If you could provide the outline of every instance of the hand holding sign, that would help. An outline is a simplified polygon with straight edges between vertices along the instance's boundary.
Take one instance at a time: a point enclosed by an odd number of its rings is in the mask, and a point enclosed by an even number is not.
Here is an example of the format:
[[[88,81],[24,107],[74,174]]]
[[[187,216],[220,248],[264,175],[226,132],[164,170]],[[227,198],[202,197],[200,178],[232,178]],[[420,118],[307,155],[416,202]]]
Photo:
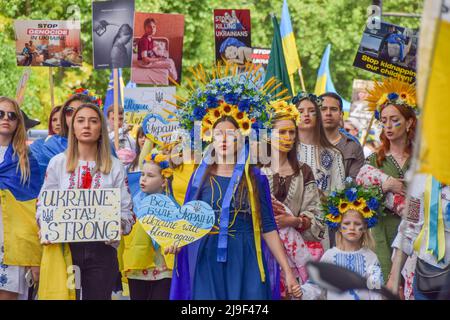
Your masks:
[[[161,194],[154,194],[148,196],[142,200],[140,208],[137,215],[148,235],[164,248],[173,247],[179,248],[197,240],[209,233],[215,222],[215,217],[213,209],[206,202],[200,201],[192,201],[184,205],[180,208],[173,200],[166,196]]]

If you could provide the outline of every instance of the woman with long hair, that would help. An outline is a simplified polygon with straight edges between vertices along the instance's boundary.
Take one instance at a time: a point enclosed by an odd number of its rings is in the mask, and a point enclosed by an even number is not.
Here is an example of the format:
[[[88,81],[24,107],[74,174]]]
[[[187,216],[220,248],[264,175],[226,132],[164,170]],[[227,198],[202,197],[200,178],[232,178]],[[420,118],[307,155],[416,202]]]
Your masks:
[[[50,161],[42,190],[63,189],[94,189],[117,188],[121,189],[121,232],[125,235],[129,233],[135,221],[132,211],[132,203],[124,168],[117,158],[112,157],[106,124],[102,111],[96,105],[89,103],[80,105],[73,115],[69,130],[67,151],[54,157]],[[79,266],[81,275],[82,300],[88,300],[93,299],[110,300],[118,270],[117,252],[112,243],[94,242],[83,242],[81,243],[70,243],[67,248],[63,243],[60,253],[64,251],[68,254],[73,265]],[[52,261],[43,259],[41,275],[45,284],[39,293],[39,297],[44,299],[49,296],[45,289],[52,290],[51,273],[53,268]],[[49,244],[60,248],[61,244]]]
[[[0,97],[0,248],[0,300],[8,299],[16,299],[21,295],[26,293],[27,287],[25,277],[25,267],[32,267],[32,273],[34,281],[38,282],[38,267],[40,263],[41,249],[37,235],[37,228],[33,218],[36,202],[40,187],[38,183],[39,169],[37,162],[29,151],[26,142],[27,138],[23,116],[16,101],[7,97]]]
[[[386,79],[383,83],[378,82],[370,93],[368,99],[369,105],[375,112],[376,119],[380,121],[383,128],[380,136],[381,144],[377,151],[366,159],[366,164],[360,171],[357,178],[357,182],[367,186],[377,185],[386,195],[387,202],[391,199],[390,203],[386,203],[385,214],[379,218],[379,224],[372,230],[377,246],[376,251],[384,274],[388,275],[391,268],[392,244],[397,234],[397,230],[401,220],[400,212],[401,204],[404,204],[404,196],[406,192],[406,186],[403,180],[406,172],[409,168],[411,159],[417,119],[415,111],[415,91],[414,87],[394,79]]]
[[[272,203],[279,234],[287,254],[289,264],[295,276],[301,283],[305,283],[307,279],[306,262],[313,259],[317,260],[321,257],[315,257],[308,249],[308,243],[320,241],[325,228],[321,218],[319,194],[311,168],[297,159],[298,132],[297,127],[300,122],[300,114],[294,105],[281,101],[271,103],[272,123],[272,132],[268,147],[268,155],[272,161],[261,169],[268,179],[272,196]],[[286,297],[284,278],[281,282],[281,293]]]
[[[131,164],[128,166],[127,171],[130,172],[137,172],[141,170],[140,167],[140,163],[139,161],[142,149],[143,149],[146,139],[142,126],[140,126],[137,132],[136,139],[136,146],[135,153],[136,151],[136,156]]]

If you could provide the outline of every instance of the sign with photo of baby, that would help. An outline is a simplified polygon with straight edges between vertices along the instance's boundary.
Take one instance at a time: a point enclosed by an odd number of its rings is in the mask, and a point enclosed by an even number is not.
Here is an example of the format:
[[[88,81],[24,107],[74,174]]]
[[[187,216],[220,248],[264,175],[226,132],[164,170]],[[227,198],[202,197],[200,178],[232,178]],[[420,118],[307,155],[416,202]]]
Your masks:
[[[68,190],[45,190],[40,194],[39,199],[38,214],[41,231],[41,243],[49,242],[54,243],[88,242],[97,241],[109,241],[120,240],[121,212],[120,189],[70,189]]]
[[[173,200],[166,195],[158,194],[152,194],[142,200],[140,208],[137,213],[137,217],[142,224],[147,234],[161,246],[165,248],[172,246],[181,247],[193,242],[201,238],[210,232],[215,222],[215,216],[214,211],[208,203],[196,200],[188,202],[181,207]]]
[[[216,54],[216,61],[235,63],[242,65],[253,60],[253,50],[251,44],[251,25],[250,10],[246,9],[239,10],[237,9],[215,9],[214,12],[215,48]]]
[[[81,46],[81,42],[80,38],[81,30],[80,21],[41,20],[15,20],[14,23],[16,43],[16,58],[17,66],[27,66],[66,67],[81,67],[82,63]]]

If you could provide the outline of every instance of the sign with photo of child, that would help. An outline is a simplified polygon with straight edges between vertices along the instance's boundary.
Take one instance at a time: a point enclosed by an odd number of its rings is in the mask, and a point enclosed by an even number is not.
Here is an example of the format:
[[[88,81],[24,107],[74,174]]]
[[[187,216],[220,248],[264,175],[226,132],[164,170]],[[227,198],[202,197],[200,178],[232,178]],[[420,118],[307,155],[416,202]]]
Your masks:
[[[62,243],[80,242],[107,241],[120,240],[121,212],[120,189],[71,189],[69,190],[44,190],[40,195],[39,200],[38,213],[41,230],[41,242]]]
[[[201,238],[210,232],[215,222],[215,216],[214,211],[208,203],[201,201],[192,201],[185,204],[180,208],[175,201],[165,195],[159,194],[152,194],[143,199],[140,208],[137,213],[138,219],[142,223],[147,234],[161,246],[165,248],[172,246],[181,247],[193,242]]]

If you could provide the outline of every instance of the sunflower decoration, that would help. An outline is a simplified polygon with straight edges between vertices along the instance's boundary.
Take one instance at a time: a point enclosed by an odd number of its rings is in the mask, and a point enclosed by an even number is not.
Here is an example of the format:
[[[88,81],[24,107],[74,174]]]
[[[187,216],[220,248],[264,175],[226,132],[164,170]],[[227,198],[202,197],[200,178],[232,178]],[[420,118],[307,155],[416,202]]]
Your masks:
[[[275,90],[283,86],[274,78],[270,78],[262,88],[258,88],[256,84],[263,74],[251,64],[247,64],[241,74],[237,65],[228,63],[224,65],[218,63],[208,74],[202,65],[190,69],[191,77],[186,79],[187,87],[181,87],[174,81],[170,81],[179,87],[178,92],[185,92],[184,96],[179,95],[175,96],[178,103],[166,102],[173,105],[177,108],[176,113],[181,127],[192,132],[195,121],[201,121],[201,139],[205,142],[211,142],[213,129],[217,121],[223,118],[230,117],[236,121],[243,136],[249,136],[253,129],[257,131],[264,128],[270,128],[270,115],[267,109],[271,100],[286,100],[290,98],[287,89],[275,94]]]
[[[168,160],[170,156],[161,153],[155,150],[154,150],[144,158],[144,163],[152,162],[158,165],[161,169],[161,175],[165,178],[169,179],[168,178],[172,177],[173,173],[173,169],[170,166],[170,164]]]
[[[368,228],[371,228],[377,224],[378,218],[383,211],[383,195],[379,188],[373,187],[363,187],[354,183],[351,178],[347,178],[344,190],[331,192],[326,201],[322,205],[322,209],[325,221],[330,228],[338,229],[342,221],[342,217],[350,210],[354,210],[360,213],[366,222]]]
[[[93,92],[87,89],[83,88],[77,88],[74,92],[69,95],[68,98],[72,97],[74,95],[78,94],[82,94],[88,96],[93,104],[96,104],[100,109],[103,105],[103,103],[101,99],[102,98],[97,97]]]
[[[282,100],[279,100],[271,102],[269,109],[269,111],[271,115],[271,119],[282,120],[293,120],[297,126],[300,124],[301,116],[298,110],[294,104],[286,102],[287,101]]]
[[[366,100],[367,100],[369,106],[369,110],[375,112],[375,117],[378,121],[380,118],[382,108],[389,104],[402,105],[411,108],[418,116],[419,112],[419,109],[416,102],[416,93],[415,84],[410,84],[402,82],[400,80],[393,78],[386,78],[381,82],[375,81],[373,89],[367,90],[369,94]]]

